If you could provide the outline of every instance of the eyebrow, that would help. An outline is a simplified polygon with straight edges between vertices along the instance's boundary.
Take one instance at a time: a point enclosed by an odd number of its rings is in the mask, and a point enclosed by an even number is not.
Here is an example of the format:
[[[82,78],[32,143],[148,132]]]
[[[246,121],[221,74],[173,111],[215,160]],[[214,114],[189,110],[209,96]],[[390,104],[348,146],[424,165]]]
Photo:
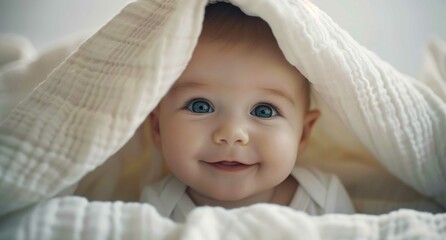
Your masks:
[[[184,83],[179,83],[174,85],[171,90],[175,90],[183,88],[192,88],[203,87],[208,86],[207,84],[199,82],[186,82]]]
[[[259,89],[261,90],[277,96],[281,97],[285,99],[289,102],[294,106],[295,104],[294,98],[287,94],[283,91],[276,89],[265,87],[263,87]],[[184,83],[179,83],[173,86],[171,90],[174,91],[179,89],[190,88],[204,87],[208,86],[208,84],[200,82],[186,82]]]
[[[290,102],[294,107],[295,103],[295,102],[293,98],[289,95],[282,91],[277,89],[267,88],[259,88],[262,90],[268,92],[272,94],[283,98]]]

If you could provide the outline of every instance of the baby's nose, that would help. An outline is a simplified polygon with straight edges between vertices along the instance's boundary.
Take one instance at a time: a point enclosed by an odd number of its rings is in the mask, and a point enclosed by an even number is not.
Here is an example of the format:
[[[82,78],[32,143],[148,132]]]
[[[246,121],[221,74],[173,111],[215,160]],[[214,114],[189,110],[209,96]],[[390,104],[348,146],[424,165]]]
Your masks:
[[[220,127],[214,131],[213,136],[213,141],[217,144],[222,145],[220,144],[237,145],[247,145],[249,141],[249,136],[247,131],[243,127],[234,125],[232,124],[225,124]]]

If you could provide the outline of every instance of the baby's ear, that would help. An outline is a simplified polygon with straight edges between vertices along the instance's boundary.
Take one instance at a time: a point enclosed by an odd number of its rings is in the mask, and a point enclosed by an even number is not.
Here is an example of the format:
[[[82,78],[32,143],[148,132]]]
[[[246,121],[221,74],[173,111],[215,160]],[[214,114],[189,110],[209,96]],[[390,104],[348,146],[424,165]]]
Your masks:
[[[303,129],[300,142],[299,144],[298,155],[302,154],[306,147],[308,143],[310,136],[312,130],[316,122],[320,115],[320,111],[316,109],[314,109],[307,112],[304,118],[303,125]]]
[[[150,114],[148,120],[149,122],[150,120],[151,134],[153,143],[157,149],[160,149],[161,147],[160,126],[159,128],[159,107],[156,107]]]

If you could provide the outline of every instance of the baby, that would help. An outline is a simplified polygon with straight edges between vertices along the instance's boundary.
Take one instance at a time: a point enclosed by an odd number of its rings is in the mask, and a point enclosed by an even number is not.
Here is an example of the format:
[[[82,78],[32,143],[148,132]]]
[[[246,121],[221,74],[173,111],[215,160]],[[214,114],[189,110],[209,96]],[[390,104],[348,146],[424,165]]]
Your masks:
[[[284,205],[315,215],[327,213],[353,213],[354,209],[346,191],[337,177],[315,170],[296,166],[296,160],[306,147],[312,129],[320,114],[318,110],[310,110],[309,83],[296,68],[288,63],[281,51],[268,25],[260,18],[247,16],[238,8],[226,3],[218,3],[207,6],[202,32],[192,57],[186,69],[150,116],[154,144],[161,152],[171,174],[159,182],[144,189],[140,200],[155,205],[161,214],[177,221],[183,221],[189,212],[197,206],[220,206],[226,208],[235,208],[258,203],[271,203]]]

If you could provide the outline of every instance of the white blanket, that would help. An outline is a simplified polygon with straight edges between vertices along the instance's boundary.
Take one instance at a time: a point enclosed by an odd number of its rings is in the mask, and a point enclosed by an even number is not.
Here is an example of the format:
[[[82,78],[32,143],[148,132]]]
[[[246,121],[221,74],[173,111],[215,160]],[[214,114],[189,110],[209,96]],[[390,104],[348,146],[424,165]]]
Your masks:
[[[203,207],[195,209],[185,223],[181,225],[161,217],[152,206],[146,204],[114,202],[90,202],[80,197],[50,198],[72,185],[100,165],[126,143],[184,69],[190,58],[200,32],[206,0],[141,0],[129,5],[109,23],[96,33],[62,64],[17,107],[0,127],[0,239],[147,239],[220,239],[260,239],[283,238],[312,239],[445,238],[446,215],[404,210],[378,216],[368,215],[327,215],[320,217],[312,217],[285,207],[261,204],[235,210]],[[318,99],[326,103],[350,129],[385,168],[400,180],[441,206],[446,208],[446,106],[444,101],[424,84],[401,74],[359,45],[318,9],[306,0],[231,0],[246,13],[260,16],[269,23],[287,60],[294,65],[311,81]]]

